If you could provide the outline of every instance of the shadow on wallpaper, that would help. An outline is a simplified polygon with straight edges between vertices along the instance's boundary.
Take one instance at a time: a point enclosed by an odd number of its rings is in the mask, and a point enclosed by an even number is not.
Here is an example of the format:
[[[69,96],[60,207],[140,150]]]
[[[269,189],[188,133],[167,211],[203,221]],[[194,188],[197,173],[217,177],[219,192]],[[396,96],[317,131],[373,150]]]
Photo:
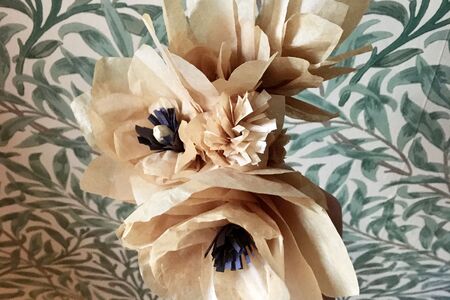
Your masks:
[[[450,92],[448,88],[450,81],[450,2],[446,0],[398,0],[394,1],[374,1],[359,27],[337,52],[374,44],[372,54],[345,61],[342,65],[359,67],[357,72],[327,82],[322,88],[303,92],[300,97],[323,108],[340,113],[340,117],[327,123],[311,124],[288,120],[287,125],[291,138],[288,157],[289,163],[338,198],[343,206],[345,230],[344,237],[360,280],[361,296],[351,299],[450,299]],[[90,87],[95,60],[102,56],[131,56],[139,45],[151,42],[138,15],[148,12],[155,21],[160,40],[166,40],[161,9],[144,1],[79,1],[0,0],[0,182],[0,299],[158,299],[142,285],[135,253],[123,249],[113,232],[134,207],[80,191],[79,176],[94,154],[81,136],[69,106],[72,99]]]

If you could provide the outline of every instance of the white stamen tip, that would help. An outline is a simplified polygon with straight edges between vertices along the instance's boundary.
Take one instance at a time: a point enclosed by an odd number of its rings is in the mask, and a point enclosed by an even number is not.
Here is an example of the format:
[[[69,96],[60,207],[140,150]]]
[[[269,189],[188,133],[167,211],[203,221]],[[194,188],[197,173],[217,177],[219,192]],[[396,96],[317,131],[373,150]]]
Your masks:
[[[158,142],[163,143],[165,142],[164,138],[168,137],[172,137],[174,134],[173,132],[168,126],[164,125],[158,125],[153,128],[153,134],[155,138]]]

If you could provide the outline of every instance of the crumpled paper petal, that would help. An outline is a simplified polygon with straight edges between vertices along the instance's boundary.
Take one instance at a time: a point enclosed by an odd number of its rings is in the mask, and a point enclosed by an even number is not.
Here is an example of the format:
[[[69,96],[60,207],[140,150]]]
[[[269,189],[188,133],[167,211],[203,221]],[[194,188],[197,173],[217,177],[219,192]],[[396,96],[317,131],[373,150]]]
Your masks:
[[[336,117],[340,114],[337,113],[331,113],[323,110],[315,106],[301,100],[290,97],[286,97],[286,115],[293,118],[300,119],[312,122],[324,122]]]
[[[129,177],[137,173],[133,166],[126,162],[120,162],[105,155],[101,155],[93,160],[85,171],[80,181],[80,186],[84,191],[128,202],[134,202],[134,198],[129,180]]]

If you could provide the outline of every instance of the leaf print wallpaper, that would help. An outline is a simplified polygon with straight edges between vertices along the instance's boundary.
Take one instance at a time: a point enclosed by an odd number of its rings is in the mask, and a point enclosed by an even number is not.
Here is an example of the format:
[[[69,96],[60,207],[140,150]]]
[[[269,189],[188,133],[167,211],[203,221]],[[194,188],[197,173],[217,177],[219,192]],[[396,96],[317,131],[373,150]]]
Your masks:
[[[335,53],[372,44],[373,52],[342,62],[346,66],[358,67],[357,72],[329,81],[321,88],[306,91],[297,96],[330,111],[339,112],[340,117],[325,123],[312,124],[291,120],[286,123],[291,137],[288,152],[289,163],[338,198],[344,209],[344,237],[360,281],[361,295],[351,299],[450,299],[450,11],[450,0],[374,0],[358,28]],[[142,0],[125,1],[95,0],[60,1],[56,0],[0,0],[0,299],[158,299],[144,286],[140,277],[135,253],[124,249],[113,232],[134,206],[83,192],[79,186],[80,174],[95,154],[81,136],[69,106],[72,99],[90,87],[95,61],[102,56],[131,56],[140,44],[152,43],[139,17],[143,12],[152,15],[160,40],[166,41],[162,12],[156,1]]]

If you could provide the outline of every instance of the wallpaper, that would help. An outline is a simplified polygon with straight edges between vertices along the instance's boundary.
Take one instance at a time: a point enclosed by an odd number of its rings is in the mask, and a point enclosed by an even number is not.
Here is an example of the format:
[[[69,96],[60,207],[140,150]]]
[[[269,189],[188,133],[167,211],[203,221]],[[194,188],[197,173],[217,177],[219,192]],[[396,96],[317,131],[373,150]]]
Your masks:
[[[410,0],[374,1],[358,28],[334,54],[372,44],[373,52],[346,61],[341,64],[358,68],[354,73],[329,81],[320,88],[304,91],[298,97],[330,111],[339,112],[339,118],[323,123],[314,124],[290,120],[286,122],[291,141],[288,147],[288,162],[339,199],[343,207],[345,240],[360,281],[361,295],[351,299],[450,299],[450,90],[450,0]],[[151,42],[138,15],[148,12],[155,22],[159,38],[165,43],[166,38],[161,9],[155,1],[137,0],[130,1],[92,0],[63,1],[53,0],[0,0],[0,299],[158,299],[144,286],[140,277],[135,252],[123,249],[113,231],[133,209],[132,205],[86,193],[79,188],[79,177],[96,153],[90,149],[81,135],[69,106],[74,97],[90,88],[95,60],[102,56],[131,56],[140,44]]]

